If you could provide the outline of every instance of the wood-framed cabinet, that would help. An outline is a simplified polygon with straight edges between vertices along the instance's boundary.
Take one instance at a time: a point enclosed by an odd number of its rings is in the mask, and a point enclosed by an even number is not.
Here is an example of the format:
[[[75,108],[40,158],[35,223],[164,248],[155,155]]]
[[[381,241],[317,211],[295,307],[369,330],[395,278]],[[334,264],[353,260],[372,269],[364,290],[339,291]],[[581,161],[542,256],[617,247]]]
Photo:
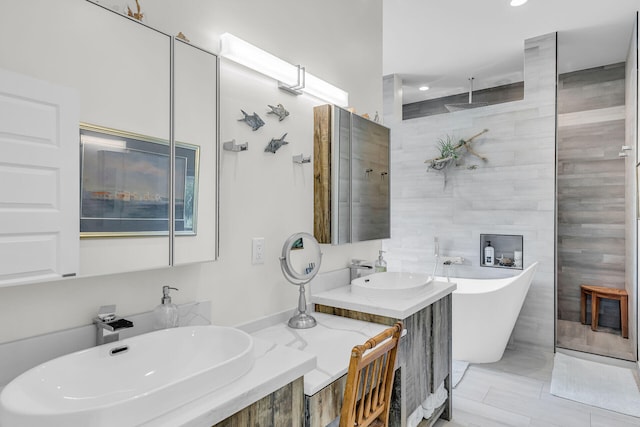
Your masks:
[[[390,130],[380,124],[333,105],[322,105],[314,108],[314,236],[321,243],[341,244],[386,238],[390,238]]]

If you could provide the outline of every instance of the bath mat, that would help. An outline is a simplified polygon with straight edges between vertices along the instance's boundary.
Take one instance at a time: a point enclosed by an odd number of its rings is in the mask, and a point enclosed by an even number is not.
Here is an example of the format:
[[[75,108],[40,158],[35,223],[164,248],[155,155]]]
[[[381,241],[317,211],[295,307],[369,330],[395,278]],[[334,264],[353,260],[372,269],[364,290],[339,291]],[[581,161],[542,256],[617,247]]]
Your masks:
[[[464,375],[469,365],[469,362],[456,360],[452,360],[452,388],[455,388],[460,381]]]
[[[554,395],[586,404],[633,416],[640,417],[640,393],[632,372],[630,369],[580,359],[560,353],[555,354],[550,392]]]

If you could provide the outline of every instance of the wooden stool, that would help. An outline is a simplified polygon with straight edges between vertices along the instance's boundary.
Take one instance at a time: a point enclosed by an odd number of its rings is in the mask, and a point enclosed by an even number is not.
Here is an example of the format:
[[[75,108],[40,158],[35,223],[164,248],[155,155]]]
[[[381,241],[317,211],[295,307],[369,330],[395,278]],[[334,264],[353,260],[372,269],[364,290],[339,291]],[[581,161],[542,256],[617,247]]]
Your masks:
[[[599,306],[600,298],[604,298],[618,300],[620,305],[621,327],[623,338],[628,338],[628,295],[625,289],[610,288],[599,286],[585,285],[581,285],[581,323],[586,325],[586,298],[587,294],[591,295],[591,330],[597,331],[599,311]]]

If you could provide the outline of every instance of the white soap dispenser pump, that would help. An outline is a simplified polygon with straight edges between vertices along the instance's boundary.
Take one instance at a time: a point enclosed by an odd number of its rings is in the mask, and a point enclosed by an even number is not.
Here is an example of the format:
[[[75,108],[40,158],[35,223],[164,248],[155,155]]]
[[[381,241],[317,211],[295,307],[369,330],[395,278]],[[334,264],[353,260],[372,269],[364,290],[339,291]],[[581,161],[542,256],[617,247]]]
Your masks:
[[[379,256],[375,263],[374,268],[375,273],[379,272],[386,272],[387,270],[387,264],[382,255],[385,251],[381,250],[379,250]]]
[[[495,262],[494,248],[491,245],[491,241],[487,241],[487,245],[484,249],[484,265],[491,266],[493,266]]]
[[[154,321],[154,329],[158,330],[176,327],[178,326],[178,307],[172,303],[170,295],[170,290],[179,290],[176,288],[167,286],[163,286],[163,296],[161,300],[161,304],[156,307],[153,311]]]

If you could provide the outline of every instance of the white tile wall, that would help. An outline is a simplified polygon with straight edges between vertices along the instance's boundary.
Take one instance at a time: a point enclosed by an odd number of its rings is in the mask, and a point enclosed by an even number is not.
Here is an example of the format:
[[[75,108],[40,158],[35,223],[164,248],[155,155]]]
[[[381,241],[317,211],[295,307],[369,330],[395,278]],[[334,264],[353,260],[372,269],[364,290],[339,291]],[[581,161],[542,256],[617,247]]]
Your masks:
[[[556,33],[525,40],[525,99],[520,101],[392,123],[391,185],[392,189],[392,238],[383,242],[390,270],[430,272],[434,265],[434,235],[439,237],[441,255],[464,256],[465,263],[454,267],[451,274],[463,277],[502,277],[513,275],[512,271],[479,266],[480,234],[520,234],[524,236],[524,264],[540,261],[539,267],[513,333],[513,342],[553,349],[554,325],[554,272],[556,77]],[[448,173],[446,188],[439,173],[427,170],[426,160],[437,156],[436,141],[448,134],[465,139],[486,128],[490,131],[473,141],[473,149],[488,158],[486,162],[469,155],[464,157],[465,165],[478,165],[474,171],[459,166]],[[393,80],[385,78],[385,84],[394,84]],[[395,92],[385,88],[385,96]],[[385,107],[394,104],[385,99]],[[385,110],[385,119],[390,115]]]

